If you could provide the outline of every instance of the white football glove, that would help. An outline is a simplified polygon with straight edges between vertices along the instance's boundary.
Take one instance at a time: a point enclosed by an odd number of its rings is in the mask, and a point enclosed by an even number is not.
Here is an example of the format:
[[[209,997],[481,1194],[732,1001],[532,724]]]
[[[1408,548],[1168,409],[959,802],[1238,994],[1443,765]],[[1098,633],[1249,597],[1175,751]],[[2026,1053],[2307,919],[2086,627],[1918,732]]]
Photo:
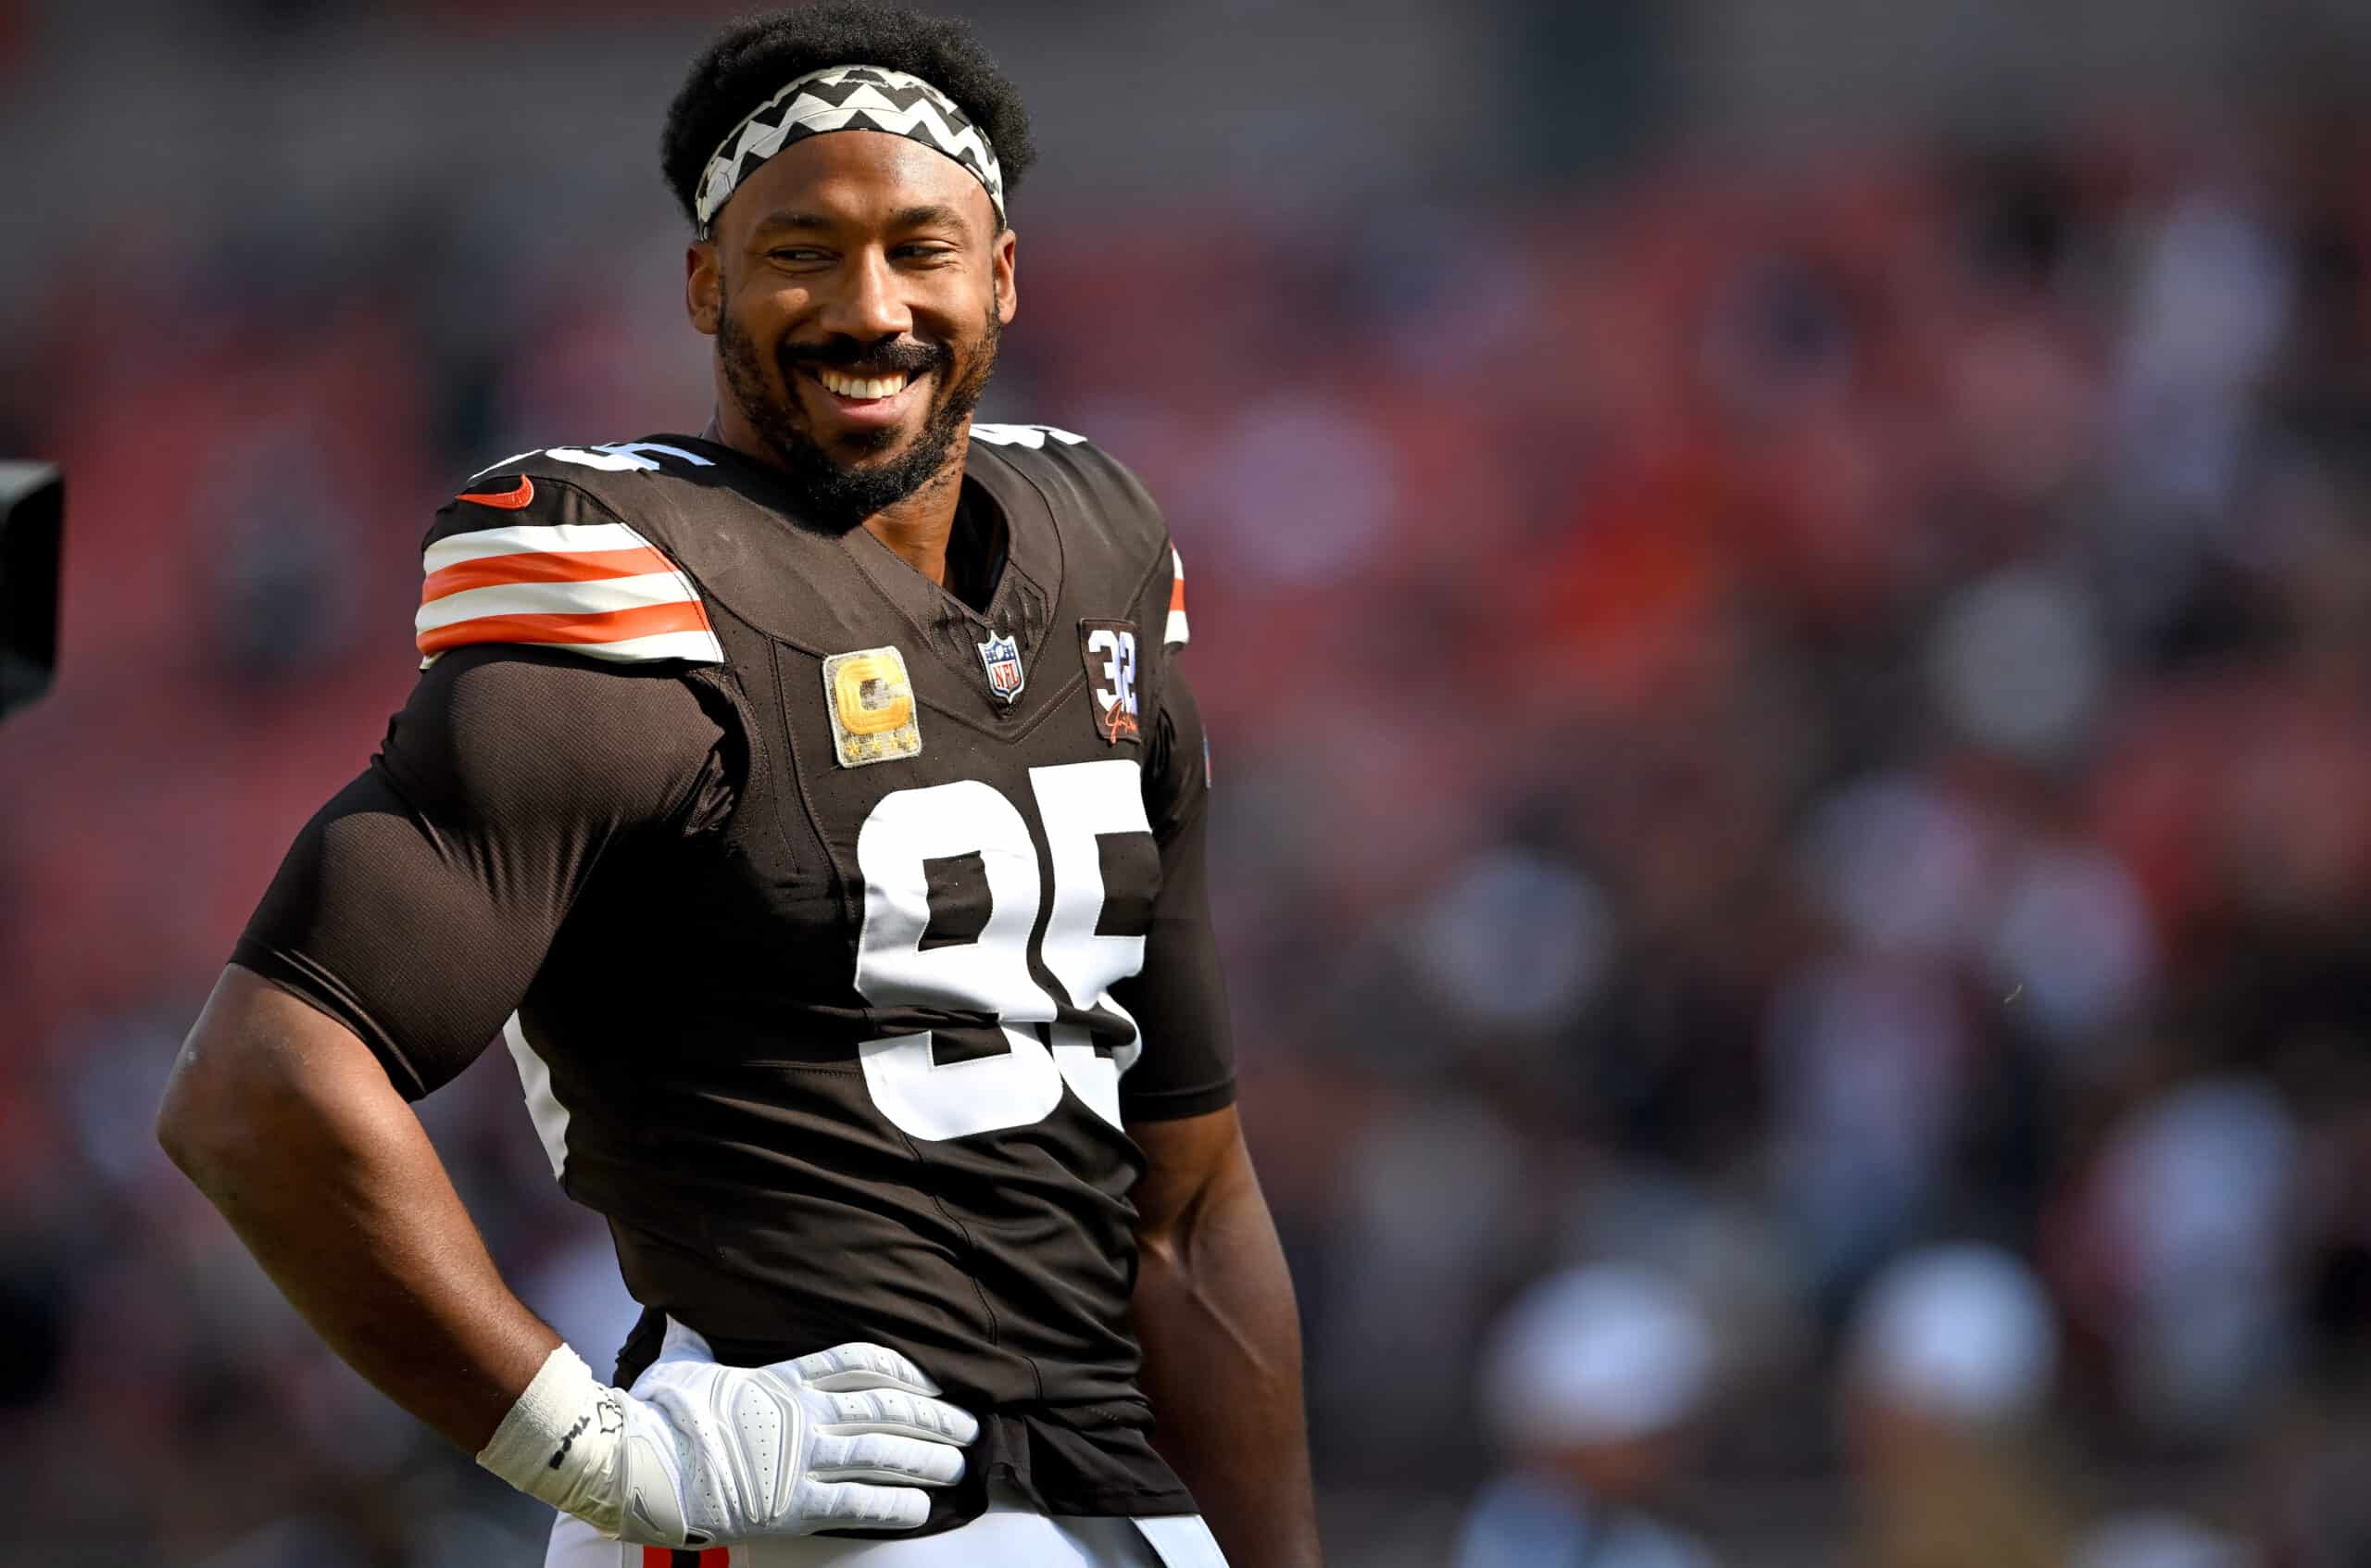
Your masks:
[[[624,1397],[624,1460],[614,1497],[623,1514],[620,1538],[633,1544],[675,1547],[728,1543],[760,1535],[796,1535],[834,1528],[910,1529],[926,1522],[930,1504],[922,1486],[947,1486],[965,1473],[964,1447],[978,1437],[979,1424],[971,1414],[935,1397],[941,1391],[904,1357],[881,1346],[856,1342],[751,1370],[720,1365],[701,1336],[670,1320],[659,1356]]]
[[[600,1386],[567,1346],[558,1348],[478,1460],[515,1486],[628,1543],[672,1548],[697,1547],[830,1529],[911,1529],[926,1522],[930,1500],[922,1487],[949,1486],[965,1473],[963,1448],[978,1436],[979,1424],[971,1414],[935,1397],[940,1392],[908,1359],[881,1346],[853,1342],[791,1361],[748,1369],[719,1365],[704,1338],[670,1319],[659,1358],[627,1391]]]

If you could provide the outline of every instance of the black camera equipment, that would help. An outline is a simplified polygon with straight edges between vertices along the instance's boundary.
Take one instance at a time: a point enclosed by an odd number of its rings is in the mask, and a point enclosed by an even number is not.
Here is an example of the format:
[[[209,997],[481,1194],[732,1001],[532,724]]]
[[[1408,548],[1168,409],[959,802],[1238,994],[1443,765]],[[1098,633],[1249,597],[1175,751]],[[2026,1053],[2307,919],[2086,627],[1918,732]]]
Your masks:
[[[63,478],[52,464],[0,461],[0,717],[33,699],[48,687],[55,669],[63,497]]]

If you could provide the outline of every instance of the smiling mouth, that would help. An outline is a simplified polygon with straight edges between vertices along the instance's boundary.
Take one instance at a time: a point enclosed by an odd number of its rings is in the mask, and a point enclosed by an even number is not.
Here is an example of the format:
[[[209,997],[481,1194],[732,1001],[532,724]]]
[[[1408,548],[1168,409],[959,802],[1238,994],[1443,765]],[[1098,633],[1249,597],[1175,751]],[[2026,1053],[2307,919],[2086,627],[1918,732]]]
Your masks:
[[[878,402],[893,397],[906,389],[913,378],[907,372],[897,371],[876,377],[869,377],[847,373],[826,367],[814,367],[810,373],[827,390],[841,397],[862,402]]]

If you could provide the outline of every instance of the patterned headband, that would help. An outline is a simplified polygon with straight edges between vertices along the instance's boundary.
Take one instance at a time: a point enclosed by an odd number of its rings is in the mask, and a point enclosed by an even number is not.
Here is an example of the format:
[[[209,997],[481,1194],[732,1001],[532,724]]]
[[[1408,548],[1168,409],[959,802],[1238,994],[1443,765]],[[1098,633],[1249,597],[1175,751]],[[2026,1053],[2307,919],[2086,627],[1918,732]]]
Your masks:
[[[1007,221],[1001,171],[991,142],[945,94],[921,78],[885,68],[859,65],[828,68],[799,77],[766,101],[726,135],[704,170],[696,197],[695,213],[702,235],[711,232],[714,217],[741,182],[786,146],[809,135],[845,130],[867,130],[904,136],[931,147],[966,168],[985,188],[1000,227]]]

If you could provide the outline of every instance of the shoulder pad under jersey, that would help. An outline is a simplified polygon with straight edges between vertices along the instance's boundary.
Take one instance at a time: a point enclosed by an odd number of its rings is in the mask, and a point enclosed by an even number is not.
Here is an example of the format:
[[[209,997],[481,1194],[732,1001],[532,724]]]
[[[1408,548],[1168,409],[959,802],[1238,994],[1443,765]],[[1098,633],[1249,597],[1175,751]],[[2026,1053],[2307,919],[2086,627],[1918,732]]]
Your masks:
[[[414,625],[423,667],[453,647],[491,642],[546,646],[615,663],[672,659],[721,664],[724,655],[692,579],[612,504],[617,476],[658,471],[662,461],[707,467],[708,460],[681,448],[636,443],[596,447],[561,447],[519,455],[481,471],[439,513],[424,542],[422,599]]]
[[[1073,526],[1095,528],[1105,533],[1117,549],[1165,552],[1173,574],[1164,643],[1180,647],[1189,640],[1184,604],[1182,562],[1156,501],[1133,471],[1086,437],[1050,425],[973,422],[971,438],[997,449],[1005,460],[1029,475],[1047,490],[1061,520]]]

